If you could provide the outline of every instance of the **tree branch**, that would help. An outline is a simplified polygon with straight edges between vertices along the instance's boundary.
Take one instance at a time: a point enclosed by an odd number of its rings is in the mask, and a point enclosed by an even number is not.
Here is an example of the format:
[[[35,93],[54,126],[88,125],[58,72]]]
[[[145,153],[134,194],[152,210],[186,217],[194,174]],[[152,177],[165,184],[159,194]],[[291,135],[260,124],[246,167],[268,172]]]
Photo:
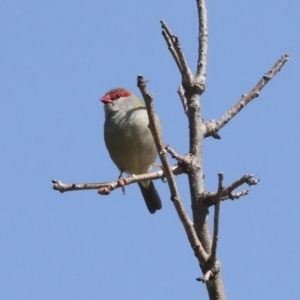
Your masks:
[[[265,74],[257,84],[248,94],[244,94],[237,104],[236,104],[226,113],[217,121],[211,120],[213,121],[206,122],[206,132],[205,137],[212,136],[216,133],[232,119],[238,113],[249,103],[255,98],[259,96],[260,92],[264,87],[281,69],[288,60],[290,55],[284,54],[275,64],[269,72]]]
[[[182,68],[181,63],[178,56],[176,51],[174,47],[173,40],[174,38],[178,38],[174,36],[168,27],[162,19],[160,22],[162,25],[162,34],[168,46],[168,48],[172,55],[177,65],[180,72],[181,72]]]
[[[207,264],[210,265],[205,273],[203,277],[200,277],[195,280],[199,281],[202,281],[203,283],[207,283],[212,277],[217,275],[221,270],[221,264],[219,260],[217,259],[213,262],[212,262],[209,260]],[[217,299],[226,299],[224,293],[223,298],[214,298]]]
[[[177,43],[173,44],[177,57],[175,60],[179,68],[182,78],[182,85],[188,109],[189,129],[189,137],[190,141],[189,152],[189,160],[190,158],[189,168],[187,172],[189,181],[192,208],[194,224],[198,239],[206,252],[211,251],[211,236],[209,228],[208,210],[207,206],[203,203],[202,195],[205,190],[203,178],[204,178],[203,167],[203,142],[206,131],[206,126],[201,117],[200,95],[205,89],[206,68],[207,50],[207,25],[206,10],[204,0],[197,0],[199,23],[199,43],[197,73],[197,78],[194,77],[187,65],[182,52],[177,39],[168,39]],[[226,299],[226,297],[220,273],[216,272],[212,280],[206,284],[210,299]],[[200,263],[201,268],[203,272],[207,271],[206,266]],[[178,45],[178,51],[176,48]]]
[[[259,183],[260,179],[256,179],[252,177],[256,176],[252,174],[246,174],[235,181],[227,187],[223,189],[221,197],[222,202],[223,201],[229,199],[234,200],[246,195],[249,193],[249,190],[244,190],[240,192],[236,193],[232,193],[235,189],[246,183],[250,186],[255,185]],[[203,194],[204,202],[207,206],[211,206],[216,204],[218,197],[218,193],[205,191]]]
[[[196,71],[195,81],[199,86],[201,95],[204,92],[206,83],[206,73],[207,63],[208,41],[208,37],[207,14],[206,5],[204,0],[197,0],[198,18],[199,22],[198,51],[197,72]]]
[[[229,195],[223,196],[222,195],[221,201],[230,200],[228,199],[233,200],[238,199],[243,196],[248,195],[250,191],[246,189],[239,192],[233,193],[232,192],[230,198]]]
[[[102,183],[84,183],[72,184],[64,183],[60,181],[56,180],[52,180],[53,185],[53,189],[62,192],[60,193],[71,191],[85,190],[98,189],[102,189],[98,192],[103,195],[107,195],[115,189],[122,187],[119,181],[106,182]],[[128,185],[144,180],[149,180],[162,179],[166,177],[162,169],[154,172],[125,177],[125,184]],[[174,175],[178,175],[184,173],[184,171],[182,167],[178,165],[171,168]]]
[[[223,173],[219,173],[218,176],[219,180],[218,189],[216,197],[215,209],[214,216],[214,222],[213,239],[210,257],[211,260],[214,261],[216,260],[216,255],[218,239],[219,229],[219,219],[220,203],[222,195],[224,189],[223,182]]]
[[[188,109],[187,100],[184,94],[184,90],[182,86],[183,85],[180,85],[177,91],[178,94],[181,100],[183,106],[184,112],[187,116],[188,114]]]
[[[183,156],[179,154],[173,149],[168,145],[164,146],[165,150],[172,156],[172,158],[176,159],[180,164],[182,166],[187,170],[189,169],[190,165],[192,162],[191,158],[189,154]]]
[[[169,28],[166,23],[162,20],[160,21],[162,28],[162,33],[168,45],[168,47],[177,65],[182,76],[182,80],[184,88],[189,87],[193,85],[193,75],[189,67],[186,59],[181,48],[178,37],[172,34],[171,30]]]
[[[204,267],[205,272],[203,277],[200,277],[195,280],[200,281],[201,281],[205,283],[213,276],[220,272],[220,263],[216,256],[217,250],[218,239],[219,231],[219,219],[220,203],[222,194],[224,189],[223,182],[223,173],[219,173],[218,176],[218,189],[216,197],[215,209],[214,216],[214,221],[213,238],[212,245],[208,261]]]
[[[145,79],[144,80],[142,75],[138,75],[137,80],[137,84],[143,96],[146,106],[149,118],[149,126],[153,136],[157,149],[163,168],[168,184],[171,194],[171,199],[174,205],[178,215],[183,225],[190,243],[198,260],[200,265],[204,265],[208,258],[208,256],[198,238],[195,230],[194,225],[189,218],[187,213],[182,202],[174,176],[167,158],[166,151],[163,145],[161,135],[158,128],[157,124],[157,120],[155,116],[153,104],[153,96],[148,92]]]

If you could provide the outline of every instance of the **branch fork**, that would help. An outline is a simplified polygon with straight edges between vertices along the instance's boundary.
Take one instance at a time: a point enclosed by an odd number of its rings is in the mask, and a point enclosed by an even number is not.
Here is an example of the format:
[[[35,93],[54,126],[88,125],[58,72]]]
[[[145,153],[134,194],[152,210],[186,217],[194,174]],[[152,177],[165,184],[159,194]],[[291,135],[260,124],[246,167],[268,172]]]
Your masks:
[[[252,174],[246,174],[238,179],[222,190],[221,198],[220,200],[222,201],[230,199],[231,200],[239,199],[241,197],[249,194],[249,190],[243,190],[239,192],[233,193],[233,191],[239,187],[244,184],[248,184],[249,186],[253,185],[257,185],[259,183],[260,179],[256,178],[252,178],[256,175]],[[205,191],[202,196],[204,200],[203,199],[204,202],[208,207],[216,204],[218,197],[218,193]]]
[[[177,65],[182,76],[182,80],[184,88],[185,87],[189,87],[193,85],[193,75],[190,69],[186,60],[183,52],[180,45],[179,40],[177,36],[173,35],[171,31],[167,25],[163,20],[161,20],[162,34]]]
[[[211,249],[209,256],[203,268],[204,274],[204,276],[196,279],[197,281],[201,281],[205,283],[211,278],[217,274],[220,273],[221,268],[220,261],[218,260],[216,255],[217,251],[217,247],[219,236],[219,223],[220,209],[220,205],[222,194],[225,188],[223,184],[223,177],[224,179],[223,173],[218,173],[218,190],[216,196],[216,201],[214,209],[214,218],[213,239]]]

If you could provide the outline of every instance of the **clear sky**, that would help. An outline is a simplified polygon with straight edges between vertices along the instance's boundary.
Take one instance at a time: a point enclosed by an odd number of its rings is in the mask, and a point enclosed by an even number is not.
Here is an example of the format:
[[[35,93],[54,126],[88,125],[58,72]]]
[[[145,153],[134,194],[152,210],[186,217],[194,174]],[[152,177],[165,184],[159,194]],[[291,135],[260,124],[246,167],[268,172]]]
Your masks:
[[[103,141],[103,106],[99,99],[110,87],[123,86],[137,93],[136,75],[140,73],[149,80],[148,87],[155,97],[155,106],[163,124],[164,142],[183,154],[188,152],[188,124],[176,91],[180,81],[179,73],[161,35],[159,20],[163,18],[179,38],[191,67],[195,71],[197,52],[197,17],[195,1],[120,1],[112,0],[90,1],[41,1],[1,0],[0,5],[0,133],[1,137],[0,158],[0,286],[1,300],[98,299],[208,299],[205,286],[195,281],[201,274],[170,199],[167,185],[159,181],[154,182],[163,200],[163,209],[154,215],[149,215],[137,185],[128,186],[124,197],[120,189],[107,196],[99,196],[96,191],[71,192],[62,194],[52,189],[51,178],[71,183],[108,181],[117,179],[119,172],[110,159]],[[208,1],[209,45],[207,88],[202,100],[203,118],[217,119],[239,100],[241,95],[251,90],[265,72],[286,52],[291,54],[290,60],[282,70],[265,88],[260,95],[221,131],[222,140],[206,139],[204,149],[205,184],[209,191],[217,188],[217,172],[224,171],[225,185],[247,173],[255,173],[262,180],[257,187],[251,187],[250,195],[239,200],[222,203],[218,254],[222,263],[222,273],[228,299],[299,299],[300,201],[297,189],[299,182],[299,134],[300,2],[293,0],[245,1]],[[188,211],[190,206],[187,179],[182,175],[178,180],[181,194]]]

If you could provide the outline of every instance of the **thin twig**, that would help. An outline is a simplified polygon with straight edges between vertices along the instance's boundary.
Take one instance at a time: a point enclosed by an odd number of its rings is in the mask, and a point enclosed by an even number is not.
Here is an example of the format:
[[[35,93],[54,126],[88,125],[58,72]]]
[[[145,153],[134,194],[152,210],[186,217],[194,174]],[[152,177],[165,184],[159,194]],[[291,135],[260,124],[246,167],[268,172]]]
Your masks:
[[[198,51],[197,72],[195,78],[195,83],[196,81],[200,88],[200,94],[204,93],[206,81],[207,56],[208,48],[208,29],[207,14],[206,5],[204,0],[197,0],[198,18],[199,22],[198,45]]]
[[[221,264],[219,260],[217,259],[216,259],[213,261],[209,260],[207,263],[206,270],[203,277],[200,277],[195,280],[200,281],[201,281],[204,283],[208,282],[211,278],[211,277],[216,276],[216,274],[220,273],[221,269]],[[219,297],[218,299],[220,299]]]
[[[206,123],[207,130],[206,131],[205,137],[213,136],[213,132],[217,132],[225,125],[250,102],[255,98],[259,96],[260,92],[264,87],[281,69],[288,60],[290,55],[284,54],[275,64],[269,72],[263,76],[257,84],[248,94],[244,94],[240,100],[226,113],[217,121],[210,121]]]
[[[184,166],[189,167],[190,162],[191,164],[191,159],[189,154],[183,156],[177,153],[171,146],[168,145],[164,146],[164,147],[167,152],[171,154],[172,158],[174,158],[179,162],[183,164]]]
[[[231,193],[229,196],[228,194],[221,197],[221,201],[232,200],[230,201],[236,200],[240,198],[249,194],[250,192],[250,190],[246,189],[235,193]],[[207,197],[204,201],[205,205],[208,207],[215,205],[215,200],[216,198],[215,193],[207,192]]]
[[[248,195],[250,191],[247,189],[241,191],[239,192],[229,194],[231,195],[226,195],[221,197],[221,201],[230,200],[234,200],[238,199],[243,196]]]
[[[234,190],[240,186],[245,183],[249,185],[255,185],[261,180],[259,179],[254,179],[252,178],[256,175],[254,174],[246,174],[232,183],[232,184],[225,188],[223,192],[222,197],[226,195],[227,195],[230,197],[233,190]]]
[[[195,280],[200,281],[202,281],[200,282],[206,283],[213,274],[212,270],[208,270],[203,277],[200,277]]]
[[[137,80],[137,84],[143,96],[146,106],[148,114],[149,120],[149,126],[151,130],[157,149],[163,168],[165,174],[167,179],[168,184],[171,194],[171,200],[172,200],[178,215],[184,227],[191,246],[194,250],[196,256],[200,264],[203,265],[207,261],[208,255],[205,251],[198,238],[193,223],[191,222],[182,202],[174,176],[167,158],[167,153],[164,147],[161,136],[159,132],[157,124],[157,120],[155,116],[153,104],[153,96],[149,93],[147,89],[146,82],[142,75],[138,75]]]
[[[120,188],[121,186],[119,181],[106,182],[102,183],[84,183],[72,184],[64,183],[60,181],[56,180],[52,180],[53,185],[53,189],[62,192],[60,193],[71,191],[83,190],[100,189],[104,189],[103,194],[109,194],[109,192],[117,188]],[[149,180],[153,180],[166,177],[162,169],[154,172],[125,177],[126,185],[129,185],[146,179]],[[180,174],[185,172],[181,166],[175,166],[171,168],[174,175]],[[108,189],[106,193],[104,193],[105,189]]]
[[[218,173],[218,190],[217,192],[215,205],[214,218],[213,238],[211,251],[210,255],[210,259],[211,261],[215,261],[216,259],[216,254],[218,241],[219,227],[219,219],[220,203],[222,195],[224,189],[223,182],[223,173]]]
[[[187,116],[188,114],[188,109],[187,100],[184,94],[184,90],[181,84],[178,88],[177,92],[181,100],[183,106],[184,112]]]
[[[249,190],[244,190],[236,193],[232,193],[234,190],[244,184],[253,185],[255,185],[259,183],[260,179],[256,179],[252,178],[256,175],[252,174],[246,174],[235,181],[225,188],[223,189],[221,197],[221,201],[223,201],[229,199],[233,200],[246,195],[249,193]],[[218,198],[218,193],[214,192],[207,192],[207,191],[203,193],[204,202],[207,206],[211,206],[216,204],[217,196]]]
[[[162,28],[162,34],[168,46],[168,48],[172,55],[175,61],[180,72],[181,72],[182,68],[181,64],[175,49],[174,47],[173,40],[172,40],[174,36],[173,35],[167,25],[165,24],[163,20],[161,20]]]
[[[162,33],[168,45],[170,51],[177,65],[182,76],[182,84],[185,88],[193,86],[194,82],[194,77],[191,70],[188,65],[187,61],[181,48],[178,37],[172,34],[171,30],[169,28],[166,23],[162,20],[160,21],[162,28]]]

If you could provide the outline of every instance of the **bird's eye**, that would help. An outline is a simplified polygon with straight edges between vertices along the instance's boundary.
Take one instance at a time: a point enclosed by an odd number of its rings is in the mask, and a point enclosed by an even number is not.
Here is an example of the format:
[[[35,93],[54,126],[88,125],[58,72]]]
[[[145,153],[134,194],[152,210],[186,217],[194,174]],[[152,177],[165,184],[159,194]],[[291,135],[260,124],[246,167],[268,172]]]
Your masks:
[[[117,94],[115,95],[116,99],[118,99],[122,96],[119,94]]]

